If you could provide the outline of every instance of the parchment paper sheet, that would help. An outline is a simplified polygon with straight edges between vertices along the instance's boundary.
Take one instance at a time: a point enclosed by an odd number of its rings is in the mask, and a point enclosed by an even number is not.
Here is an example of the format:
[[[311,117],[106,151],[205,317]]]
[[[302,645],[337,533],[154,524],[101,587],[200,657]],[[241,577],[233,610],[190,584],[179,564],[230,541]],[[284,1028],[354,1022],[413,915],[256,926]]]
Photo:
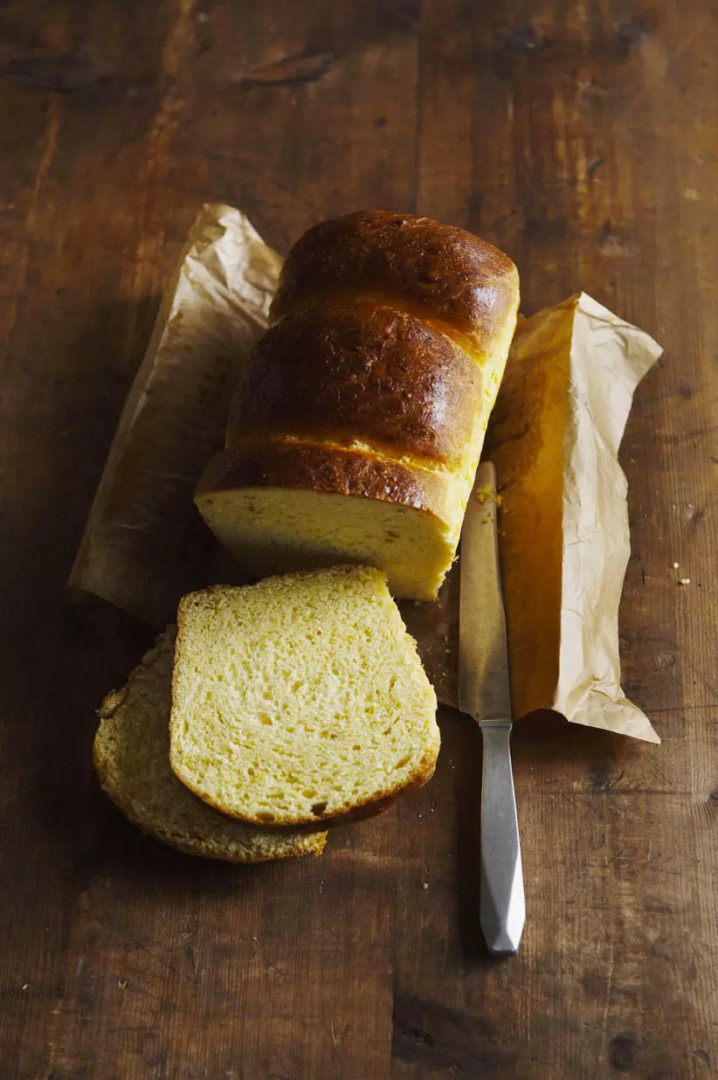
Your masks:
[[[648,720],[621,693],[617,627],[619,599],[629,551],[625,478],[616,459],[636,384],[662,351],[648,335],[624,323],[583,294],[519,324],[486,448],[496,462],[502,491],[501,548],[516,717],[540,707],[552,707],[573,721],[658,742]],[[179,597],[189,590],[219,581],[241,581],[241,572],[220,550],[191,501],[194,485],[207,460],[222,444],[231,389],[258,335],[266,327],[269,304],[277,284],[282,259],[263,242],[242,212],[224,205],[206,205],[193,225],[180,267],[167,290],[148,349],[127,400],[87,522],[69,584],[73,595],[106,599],[158,628],[174,618]],[[440,699],[455,706],[458,618],[458,575],[454,566],[436,604],[400,605]]]
[[[218,581],[240,581],[239,570],[224,556],[191,501],[195,483],[209,457],[223,446],[228,403],[236,375],[257,336],[266,328],[269,305],[277,284],[282,259],[264,244],[243,213],[224,205],[204,206],[192,228],[181,264],[167,289],[150,343],[125,405],[89,516],[69,583],[72,593],[90,594],[113,603],[158,628],[175,619],[178,599],[186,592]]]
[[[539,708],[552,708],[572,722],[606,729],[654,742],[660,741],[643,713],[623,696],[620,684],[618,610],[630,548],[626,481],[617,456],[637,384],[663,351],[645,332],[625,323],[584,293],[519,323],[484,452],[496,462],[501,497],[500,544],[512,674],[512,698],[517,718]]]

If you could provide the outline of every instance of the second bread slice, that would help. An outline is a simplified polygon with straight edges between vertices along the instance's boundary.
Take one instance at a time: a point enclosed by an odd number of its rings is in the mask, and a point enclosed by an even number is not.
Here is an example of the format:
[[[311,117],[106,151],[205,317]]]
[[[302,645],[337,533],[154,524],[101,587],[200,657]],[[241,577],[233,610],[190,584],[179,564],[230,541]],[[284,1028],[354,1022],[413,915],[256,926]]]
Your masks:
[[[173,662],[175,647],[175,628],[171,627],[159,636],[155,647],[131,674],[125,688],[107,695],[100,711],[101,722],[94,741],[93,758],[101,785],[125,816],[146,833],[186,853],[238,863],[251,863],[306,854],[321,854],[327,834],[299,832],[267,832],[220,815],[192,795],[174,776],[169,765],[169,727]]]
[[[185,596],[179,607],[171,724],[171,766],[178,778],[209,804],[234,817],[268,827],[322,825],[379,810],[405,790],[423,785],[433,774],[439,746],[435,695],[386,585],[386,576],[372,568],[348,567],[271,578],[247,588],[220,586]]]

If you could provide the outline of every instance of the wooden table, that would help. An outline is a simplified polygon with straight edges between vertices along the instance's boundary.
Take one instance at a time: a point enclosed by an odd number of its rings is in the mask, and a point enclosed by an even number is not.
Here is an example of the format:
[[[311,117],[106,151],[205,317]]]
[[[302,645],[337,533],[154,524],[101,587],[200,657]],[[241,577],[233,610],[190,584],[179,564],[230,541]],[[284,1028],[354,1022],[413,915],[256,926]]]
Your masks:
[[[221,1080],[371,1080],[448,1077],[590,1080],[621,1075],[666,1080],[718,1076],[717,842],[718,786],[716,541],[718,345],[718,21],[712,0],[479,4],[470,0],[121,0],[6,0],[0,13],[2,426],[2,590],[0,948],[0,1077],[4,1080]],[[633,550],[620,620],[626,690],[652,718],[664,741],[660,749],[585,730],[529,725],[515,737],[515,773],[523,836],[528,922],[519,959],[497,963],[485,953],[477,923],[478,732],[468,719],[446,710],[441,717],[444,745],[435,781],[380,818],[334,834],[323,858],[245,870],[191,860],[146,839],[124,821],[98,789],[89,760],[101,694],[122,681],[152,635],[116,610],[67,606],[63,588],[119,413],[189,224],[206,198],[240,205],[280,251],[319,218],[367,206],[415,210],[473,230],[511,253],[520,269],[526,313],[583,289],[663,342],[666,356],[640,387],[621,456],[629,479]]]

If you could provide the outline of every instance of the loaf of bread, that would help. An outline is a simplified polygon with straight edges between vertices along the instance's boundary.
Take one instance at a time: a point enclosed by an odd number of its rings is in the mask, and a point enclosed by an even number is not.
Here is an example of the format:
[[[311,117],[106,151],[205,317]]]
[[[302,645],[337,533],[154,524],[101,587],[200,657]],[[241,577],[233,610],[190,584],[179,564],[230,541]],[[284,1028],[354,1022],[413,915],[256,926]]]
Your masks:
[[[316,828],[380,811],[403,792],[426,783],[433,774],[440,741],[435,715],[437,700],[381,572],[369,567],[338,566],[332,569],[270,578],[246,588],[219,586],[186,596],[179,607],[170,733],[172,770],[185,785],[216,809],[245,821],[268,827],[304,826]]]
[[[238,863],[251,863],[306,854],[321,854],[327,835],[323,833],[269,832],[248,826],[216,813],[187,790],[172,773],[169,762],[169,726],[172,696],[172,677],[176,632],[173,626],[159,636],[155,647],[132,673],[124,689],[107,695],[100,711],[100,723],[94,742],[94,762],[102,787],[128,819],[146,833],[186,853]]]
[[[464,512],[516,322],[519,293],[517,269],[508,257],[470,233],[420,217],[370,210],[312,227],[290,251],[270,313],[274,323],[258,344],[245,376],[240,379],[230,412],[225,449],[209,461],[196,490],[196,502],[208,525],[251,576],[350,561],[384,569],[395,596],[426,600],[434,598],[455,555]]]

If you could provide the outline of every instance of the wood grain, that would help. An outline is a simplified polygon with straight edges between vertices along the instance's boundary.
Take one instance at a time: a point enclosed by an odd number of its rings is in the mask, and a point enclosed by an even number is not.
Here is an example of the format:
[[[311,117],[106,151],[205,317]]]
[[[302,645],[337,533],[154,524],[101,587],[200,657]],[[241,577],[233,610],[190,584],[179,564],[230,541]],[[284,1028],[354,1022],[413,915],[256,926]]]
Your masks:
[[[149,1078],[360,1080],[461,1076],[538,1080],[632,1076],[654,1080],[707,1079],[718,1071],[716,818],[718,795],[716,536],[718,351],[716,304],[718,26],[710,0],[579,0],[481,5],[464,0],[265,0],[260,5],[211,0],[9,2],[0,10],[0,336],[2,359],[0,786],[0,1076],[22,1080],[145,1080]],[[620,621],[626,688],[653,719],[664,741],[658,749],[539,718],[516,736],[515,773],[524,847],[528,924],[519,959],[490,961],[477,929],[479,736],[468,720],[447,710],[441,716],[444,745],[435,781],[382,817],[336,833],[322,859],[245,870],[194,862],[137,835],[101,796],[91,772],[89,753],[100,697],[122,680],[148,641],[148,631],[113,609],[68,609],[62,591],[122,402],[150,332],[159,297],[201,200],[239,204],[279,251],[319,218],[363,206],[416,210],[474,230],[505,249],[518,264],[528,314],[582,288],[663,342],[666,357],[641,385],[624,444],[634,545]]]

